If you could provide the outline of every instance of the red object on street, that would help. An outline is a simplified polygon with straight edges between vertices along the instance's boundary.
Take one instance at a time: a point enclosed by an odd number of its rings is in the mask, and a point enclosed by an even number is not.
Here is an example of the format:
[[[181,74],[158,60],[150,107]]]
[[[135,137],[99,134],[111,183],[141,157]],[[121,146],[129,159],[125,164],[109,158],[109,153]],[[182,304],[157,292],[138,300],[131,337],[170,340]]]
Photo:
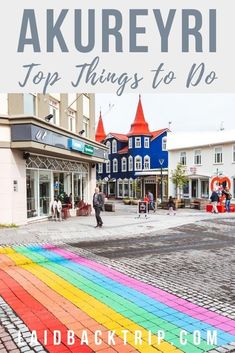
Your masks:
[[[223,203],[222,205],[218,205],[217,208],[219,213],[225,213],[226,211],[225,205]],[[208,212],[212,212],[212,205],[210,204],[209,203],[206,207],[206,211]],[[233,204],[231,204],[230,207],[230,212],[235,212],[235,205]]]

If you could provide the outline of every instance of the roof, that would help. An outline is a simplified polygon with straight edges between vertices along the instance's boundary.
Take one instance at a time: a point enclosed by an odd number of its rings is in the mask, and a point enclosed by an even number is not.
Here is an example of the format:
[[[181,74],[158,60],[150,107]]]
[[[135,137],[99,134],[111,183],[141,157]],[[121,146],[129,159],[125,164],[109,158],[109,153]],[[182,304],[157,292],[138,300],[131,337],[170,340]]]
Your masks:
[[[134,121],[131,125],[131,128],[128,134],[128,136],[137,135],[151,135],[148,124],[145,119],[141,100],[141,96],[139,96],[139,100],[138,104]]]
[[[173,150],[186,149],[206,146],[215,145],[213,146],[224,144],[224,143],[235,142],[235,130],[224,130],[220,131],[204,131],[169,133],[167,140],[167,151]]]
[[[105,139],[106,135],[103,124],[103,121],[102,116],[100,111],[100,114],[98,123],[95,136],[95,140],[98,142],[101,142]]]
[[[163,133],[165,132],[169,132],[169,129],[167,128],[163,128],[165,129],[162,129],[151,132],[152,137],[151,140],[152,140],[158,137]]]
[[[118,154],[124,154],[128,153],[128,146],[127,146],[122,149],[118,151]]]
[[[106,137],[106,138],[113,137],[120,141],[124,141],[127,142],[128,140],[128,139],[127,135],[118,133],[111,133],[113,132],[109,133]]]

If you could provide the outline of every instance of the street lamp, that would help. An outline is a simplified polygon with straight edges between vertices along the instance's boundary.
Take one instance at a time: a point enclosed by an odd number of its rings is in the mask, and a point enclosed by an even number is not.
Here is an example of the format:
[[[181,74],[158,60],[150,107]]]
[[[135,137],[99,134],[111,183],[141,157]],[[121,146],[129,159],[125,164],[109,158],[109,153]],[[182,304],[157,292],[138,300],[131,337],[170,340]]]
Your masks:
[[[161,172],[160,176],[161,180],[160,182],[161,184],[160,191],[160,195],[161,201],[162,203],[163,195],[163,179],[162,168],[164,161],[164,159],[159,159],[159,163],[161,167]]]

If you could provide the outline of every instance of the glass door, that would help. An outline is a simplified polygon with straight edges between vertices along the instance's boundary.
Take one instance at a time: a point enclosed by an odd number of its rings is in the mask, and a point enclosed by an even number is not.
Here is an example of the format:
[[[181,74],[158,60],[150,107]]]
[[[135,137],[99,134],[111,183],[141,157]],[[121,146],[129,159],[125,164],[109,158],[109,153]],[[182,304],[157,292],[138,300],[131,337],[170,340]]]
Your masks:
[[[51,173],[47,171],[40,171],[39,174],[39,204],[40,216],[45,216],[49,215],[50,195],[51,175]]]

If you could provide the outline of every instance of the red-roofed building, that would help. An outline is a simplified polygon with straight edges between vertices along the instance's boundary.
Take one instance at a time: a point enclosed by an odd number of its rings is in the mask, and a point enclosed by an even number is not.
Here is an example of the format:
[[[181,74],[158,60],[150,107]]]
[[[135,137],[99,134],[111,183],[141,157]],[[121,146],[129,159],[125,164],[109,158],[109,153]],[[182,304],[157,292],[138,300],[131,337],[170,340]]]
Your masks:
[[[106,136],[104,128],[102,116],[100,111],[100,114],[99,119],[96,131],[95,138],[97,142],[102,142],[105,138]]]
[[[141,97],[139,96],[135,117],[129,132],[125,134],[111,132],[105,136],[102,117],[100,116],[96,134],[99,139],[98,141],[104,143],[109,149],[109,162],[105,164],[99,164],[97,172],[97,179],[102,189],[108,196],[112,196],[117,198],[132,197],[141,198],[149,189],[153,194],[155,199],[167,196],[168,153],[166,149],[166,143],[168,128],[156,130],[151,132],[145,117]],[[102,132],[105,137],[101,140]],[[161,179],[162,181],[162,189],[161,186]]]

